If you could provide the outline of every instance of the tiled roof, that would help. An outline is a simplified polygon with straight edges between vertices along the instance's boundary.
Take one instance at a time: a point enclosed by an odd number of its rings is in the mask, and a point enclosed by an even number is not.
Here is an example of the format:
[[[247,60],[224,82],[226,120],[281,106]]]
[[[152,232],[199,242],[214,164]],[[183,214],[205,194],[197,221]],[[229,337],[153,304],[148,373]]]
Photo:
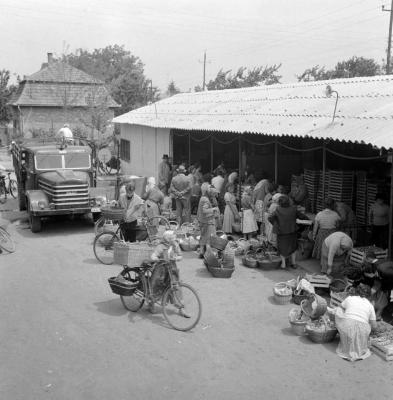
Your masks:
[[[107,89],[102,85],[95,85],[67,83],[43,83],[26,81],[21,83],[14,97],[10,102],[10,105],[19,106],[51,106],[62,107],[66,105],[73,107],[86,107],[88,104],[87,99],[92,95],[98,100],[107,97],[107,104],[109,108],[120,107],[109,95]]]
[[[123,124],[134,124],[160,128],[172,128],[188,130],[199,130],[244,133],[246,132],[269,135],[323,138],[358,143],[365,143],[388,149],[393,147],[393,76],[377,76],[372,77],[344,79],[263,86],[248,88],[178,94],[174,96],[116,117],[113,122]],[[335,93],[330,97],[326,97],[325,90],[328,84],[339,96],[334,124],[332,119],[336,98]]]
[[[17,91],[12,98],[9,104],[15,106],[52,106],[61,107],[67,105],[73,107],[83,107],[87,106],[87,97],[92,95],[97,99],[108,98],[107,103],[109,108],[120,107],[110,95],[102,82],[80,70],[73,67],[68,64],[60,62],[53,62],[35,73],[27,77],[20,83]]]
[[[103,82],[80,70],[66,63],[65,63],[59,61],[48,64],[43,68],[39,71],[29,76],[25,77],[25,80],[29,81],[42,82],[60,82],[96,84],[103,84]]]

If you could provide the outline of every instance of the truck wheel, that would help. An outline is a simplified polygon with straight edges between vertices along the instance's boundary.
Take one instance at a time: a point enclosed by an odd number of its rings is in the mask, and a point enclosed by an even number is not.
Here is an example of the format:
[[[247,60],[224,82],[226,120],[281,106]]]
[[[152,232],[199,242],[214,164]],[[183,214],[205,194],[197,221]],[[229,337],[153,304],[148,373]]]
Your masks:
[[[40,217],[32,215],[29,208],[29,219],[31,231],[34,233],[40,232],[42,228],[42,222]]]

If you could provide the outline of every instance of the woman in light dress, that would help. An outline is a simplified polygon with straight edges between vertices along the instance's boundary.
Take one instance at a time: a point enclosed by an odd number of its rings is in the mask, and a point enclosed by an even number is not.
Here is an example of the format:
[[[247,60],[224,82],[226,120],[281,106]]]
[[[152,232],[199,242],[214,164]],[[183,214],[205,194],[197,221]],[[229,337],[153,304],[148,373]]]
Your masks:
[[[242,196],[241,203],[243,215],[242,222],[242,232],[246,239],[250,239],[251,237],[258,229],[254,214],[254,206],[252,200],[252,190],[250,186],[244,188],[244,192]]]
[[[234,194],[235,186],[232,184],[227,184],[227,191],[225,194],[224,199],[226,206],[225,206],[223,222],[222,230],[226,233],[232,233],[233,229],[233,224],[241,219],[240,218],[239,213],[236,204],[236,198]]]

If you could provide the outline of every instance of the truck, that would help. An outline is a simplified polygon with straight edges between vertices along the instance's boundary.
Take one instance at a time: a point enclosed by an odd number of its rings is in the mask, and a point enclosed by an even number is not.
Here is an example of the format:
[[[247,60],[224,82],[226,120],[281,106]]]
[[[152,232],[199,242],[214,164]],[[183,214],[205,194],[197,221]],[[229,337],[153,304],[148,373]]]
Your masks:
[[[19,210],[27,210],[32,233],[40,232],[42,228],[42,219],[44,218],[62,215],[80,215],[92,213],[93,219],[98,219],[101,213],[101,207],[108,203],[104,189],[95,187],[94,170],[92,161],[91,150],[89,146],[70,145],[63,141],[24,140],[19,143],[13,143],[11,151],[15,173],[18,184],[18,192]]]

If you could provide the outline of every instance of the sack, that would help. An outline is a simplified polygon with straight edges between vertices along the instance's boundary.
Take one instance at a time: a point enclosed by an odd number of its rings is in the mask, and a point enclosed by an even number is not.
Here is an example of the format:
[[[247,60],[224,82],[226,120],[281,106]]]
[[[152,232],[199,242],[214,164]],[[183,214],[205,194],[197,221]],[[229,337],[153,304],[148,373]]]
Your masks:
[[[225,268],[234,268],[234,264],[235,250],[229,246],[227,246],[223,252],[222,263],[222,267]]]

